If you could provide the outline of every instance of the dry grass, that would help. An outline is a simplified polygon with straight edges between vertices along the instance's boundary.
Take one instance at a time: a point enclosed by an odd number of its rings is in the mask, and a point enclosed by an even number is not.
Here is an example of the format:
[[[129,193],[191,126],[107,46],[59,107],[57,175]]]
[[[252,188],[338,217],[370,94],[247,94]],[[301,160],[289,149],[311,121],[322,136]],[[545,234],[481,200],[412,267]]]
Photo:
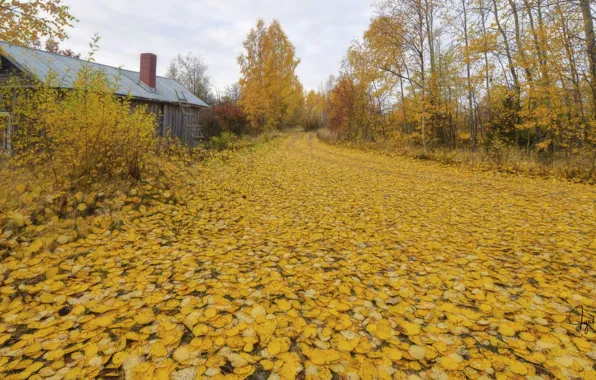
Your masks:
[[[422,160],[434,161],[447,165],[460,165],[479,170],[495,170],[508,173],[534,176],[563,178],[575,182],[596,183],[596,148],[588,148],[574,152],[566,151],[551,153],[540,153],[533,151],[528,152],[518,148],[504,145],[480,146],[474,150],[463,148],[437,147],[429,148],[425,151],[421,146],[402,142],[386,141],[375,142],[365,141],[342,141],[335,136],[326,128],[317,133],[318,138],[326,143],[381,153],[380,154],[405,156]]]

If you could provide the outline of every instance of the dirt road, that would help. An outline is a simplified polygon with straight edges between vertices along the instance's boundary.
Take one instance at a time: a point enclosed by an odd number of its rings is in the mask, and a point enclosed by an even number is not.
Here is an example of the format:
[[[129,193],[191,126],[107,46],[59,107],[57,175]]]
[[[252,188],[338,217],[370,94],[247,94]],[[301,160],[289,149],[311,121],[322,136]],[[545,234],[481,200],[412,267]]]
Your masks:
[[[196,170],[201,184],[184,206],[164,205],[144,210],[123,233],[98,233],[63,247],[63,251],[34,260],[2,263],[5,295],[18,286],[27,286],[2,304],[0,364],[5,378],[36,374],[46,378],[80,378],[114,376],[138,378],[211,376],[233,378],[405,378],[490,377],[595,378],[596,333],[576,330],[581,318],[570,311],[583,305],[586,316],[596,314],[596,188],[585,185],[476,172],[402,158],[395,158],[325,145],[310,134],[295,134],[225,162]],[[22,271],[42,275],[38,282],[19,282]],[[63,317],[57,313],[69,304]]]

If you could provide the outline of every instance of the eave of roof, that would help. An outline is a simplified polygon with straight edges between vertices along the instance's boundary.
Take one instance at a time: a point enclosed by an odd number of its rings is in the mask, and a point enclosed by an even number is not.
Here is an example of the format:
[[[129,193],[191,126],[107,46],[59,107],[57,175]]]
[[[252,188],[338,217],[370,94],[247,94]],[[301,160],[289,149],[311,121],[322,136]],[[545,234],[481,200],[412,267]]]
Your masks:
[[[39,80],[46,81],[50,75],[54,75],[60,80],[56,87],[65,88],[73,88],[77,73],[88,65],[94,69],[103,71],[109,79],[114,81],[117,86],[116,94],[153,102],[177,104],[179,101],[178,94],[182,94],[187,101],[189,105],[206,108],[211,108],[204,102],[175,80],[159,76],[156,77],[157,82],[156,89],[151,89],[143,84],[140,80],[139,73],[134,71],[119,68],[39,50],[10,44],[0,41],[0,53],[20,70]]]

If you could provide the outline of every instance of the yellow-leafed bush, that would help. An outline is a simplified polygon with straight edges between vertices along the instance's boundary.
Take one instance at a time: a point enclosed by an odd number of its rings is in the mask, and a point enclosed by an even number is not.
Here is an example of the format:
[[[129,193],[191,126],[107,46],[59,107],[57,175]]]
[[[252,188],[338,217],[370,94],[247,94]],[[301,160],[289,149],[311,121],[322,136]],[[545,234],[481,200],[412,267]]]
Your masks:
[[[143,106],[132,109],[129,99],[115,95],[116,79],[107,77],[103,72],[87,68],[80,71],[73,89],[58,89],[51,80],[31,87],[19,86],[9,86],[3,89],[3,108],[13,112],[13,125],[16,130],[13,137],[14,156],[12,161],[19,166],[25,166],[36,172],[50,172],[58,186],[76,187],[81,182],[88,182],[89,178],[124,176],[139,179],[146,165],[147,156],[155,151],[157,140],[155,133],[155,115],[147,112]]]

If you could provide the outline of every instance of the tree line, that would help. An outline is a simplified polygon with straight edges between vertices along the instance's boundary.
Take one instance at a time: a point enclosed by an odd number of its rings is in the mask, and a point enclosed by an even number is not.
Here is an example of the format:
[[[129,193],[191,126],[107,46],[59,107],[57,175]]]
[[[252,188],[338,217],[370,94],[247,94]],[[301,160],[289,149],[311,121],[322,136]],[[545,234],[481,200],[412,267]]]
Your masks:
[[[418,144],[424,147],[440,145],[453,146],[463,145],[475,147],[482,143],[504,143],[542,152],[571,151],[594,145],[596,141],[596,46],[594,32],[594,14],[588,0],[571,1],[551,0],[383,0],[375,5],[374,16],[362,37],[351,44],[344,58],[338,78],[333,80],[332,88],[318,92],[326,104],[321,118],[326,117],[330,128],[339,138],[368,140],[399,139]]]
[[[261,19],[250,32],[244,44],[245,51],[238,58],[242,76],[239,82],[235,116],[241,118],[248,131],[261,131],[299,124],[310,130],[326,126],[340,139],[374,141],[395,140],[427,148],[440,146],[476,148],[484,144],[505,144],[543,153],[574,152],[596,146],[596,46],[594,30],[594,12],[588,0],[571,1],[549,0],[383,0],[374,4],[374,12],[367,30],[349,46],[337,76],[332,76],[315,91],[304,92],[294,71],[299,63],[294,47],[276,20],[267,26]]]
[[[227,131],[239,134],[247,133],[252,134],[284,129],[288,127],[303,126],[308,129],[315,129],[325,126],[326,98],[319,91],[305,91],[296,73],[300,60],[296,55],[296,50],[278,20],[273,20],[269,25],[260,19],[247,35],[243,43],[244,51],[240,53],[237,59],[242,77],[238,82],[226,87],[221,92],[216,88],[207,74],[207,67],[201,58],[191,53],[185,56],[180,55],[173,60],[166,75],[178,81],[200,98],[206,101],[212,106],[212,112],[203,114],[203,125],[215,133]]]
[[[204,124],[207,128],[212,127],[218,131],[228,131],[236,133],[259,133],[273,130],[300,123],[304,105],[303,88],[295,71],[300,61],[296,56],[295,48],[277,20],[273,20],[268,26],[263,20],[258,20],[256,26],[250,30],[243,44],[244,50],[237,58],[241,73],[241,78],[238,82],[227,87],[221,92],[214,87],[207,73],[207,67],[201,58],[190,53],[186,56],[180,55],[173,60],[166,75],[178,81],[200,98],[212,106],[212,114],[204,114]]]
[[[573,152],[596,146],[596,39],[594,29],[594,10],[588,0],[380,0],[374,4],[373,16],[366,31],[349,46],[337,76],[332,76],[315,91],[305,92],[295,71],[300,61],[293,45],[277,20],[267,24],[261,19],[248,34],[238,59],[241,75],[239,82],[220,91],[214,89],[202,59],[192,54],[178,56],[168,68],[167,75],[177,80],[214,107],[210,123],[237,133],[260,132],[299,124],[308,129],[327,127],[340,139],[373,141],[392,140],[415,144],[425,148],[437,146],[477,147],[483,144],[505,144],[539,152]],[[14,0],[2,6],[6,21],[0,31],[0,38],[18,43],[37,41],[47,36],[46,49],[69,55],[74,53],[60,50],[56,42],[65,38],[64,30],[75,20],[57,0],[44,2],[42,6]],[[27,25],[26,32],[16,25]]]

